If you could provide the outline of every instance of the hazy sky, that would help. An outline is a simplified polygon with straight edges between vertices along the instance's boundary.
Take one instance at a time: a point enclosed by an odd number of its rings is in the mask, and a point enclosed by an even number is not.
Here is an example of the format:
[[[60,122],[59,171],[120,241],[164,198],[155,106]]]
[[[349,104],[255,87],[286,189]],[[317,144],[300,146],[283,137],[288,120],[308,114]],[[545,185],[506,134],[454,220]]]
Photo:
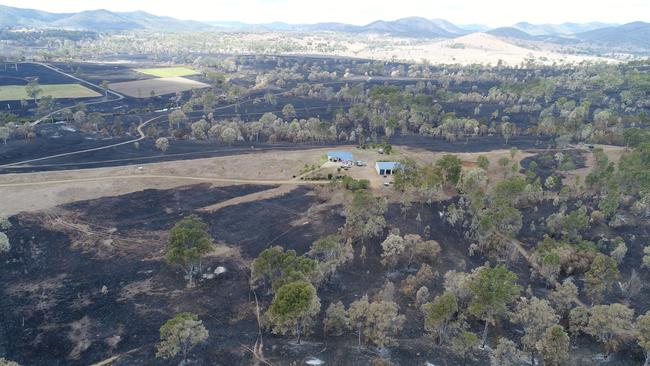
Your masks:
[[[103,8],[114,11],[127,11],[142,10],[158,15],[166,15],[181,19],[208,20],[235,20],[254,23],[277,21],[283,21],[292,23],[343,22],[362,25],[375,20],[391,20],[408,16],[419,16],[429,18],[443,18],[458,24],[483,23],[493,27],[511,25],[520,21],[536,23],[584,22],[595,21],[621,23],[639,20],[650,21],[650,0],[490,0],[269,0],[184,0],[180,1],[158,0],[0,0],[0,4],[19,7],[33,8],[55,12],[70,12]]]

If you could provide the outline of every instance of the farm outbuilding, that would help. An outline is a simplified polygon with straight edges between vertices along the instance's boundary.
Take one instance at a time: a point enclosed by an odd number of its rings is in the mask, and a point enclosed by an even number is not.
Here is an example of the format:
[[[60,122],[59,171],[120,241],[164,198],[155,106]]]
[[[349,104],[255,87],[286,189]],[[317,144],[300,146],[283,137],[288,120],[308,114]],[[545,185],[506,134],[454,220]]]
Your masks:
[[[394,174],[396,169],[400,166],[398,162],[377,162],[375,166],[376,170],[379,175],[390,175]]]
[[[327,153],[327,157],[328,161],[333,162],[349,162],[354,160],[353,155],[352,153],[344,151],[331,151]]]

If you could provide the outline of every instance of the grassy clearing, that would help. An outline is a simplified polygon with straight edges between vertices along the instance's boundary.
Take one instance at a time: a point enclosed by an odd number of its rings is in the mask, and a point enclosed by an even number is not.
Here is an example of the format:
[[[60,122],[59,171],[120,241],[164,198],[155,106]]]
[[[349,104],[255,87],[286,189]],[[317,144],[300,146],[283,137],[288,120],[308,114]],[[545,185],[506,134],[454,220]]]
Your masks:
[[[102,95],[79,84],[52,84],[50,85],[40,85],[41,91],[38,97],[51,96],[56,99],[67,98],[78,98],[97,97]],[[0,101],[6,101],[26,99],[30,99],[26,92],[26,89],[24,85],[7,85],[5,86],[0,86]]]
[[[178,77],[194,75],[200,74],[199,72],[190,68],[184,67],[166,67],[162,68],[134,69],[141,73],[158,77]]]

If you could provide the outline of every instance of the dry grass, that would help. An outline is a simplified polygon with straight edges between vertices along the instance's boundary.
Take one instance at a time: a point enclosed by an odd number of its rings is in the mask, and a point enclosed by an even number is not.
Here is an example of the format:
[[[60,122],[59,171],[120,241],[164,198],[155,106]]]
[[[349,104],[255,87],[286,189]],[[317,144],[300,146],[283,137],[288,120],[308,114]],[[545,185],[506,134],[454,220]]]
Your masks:
[[[134,70],[143,74],[152,75],[158,77],[179,77],[195,75],[200,74],[199,72],[193,69],[186,67],[163,67],[159,68],[137,69]]]
[[[209,87],[209,85],[201,82],[181,77],[165,77],[161,78],[115,83],[109,85],[110,89],[129,96],[137,98],[148,98],[152,96],[156,96],[176,93],[177,92],[186,91],[194,89],[201,89]]]
[[[74,346],[67,357],[74,360],[79,359],[80,355],[92,345],[92,334],[91,330],[92,324],[90,319],[87,315],[82,318],[70,324],[70,331],[67,336]]]
[[[190,180],[179,177],[205,177],[206,181],[211,178],[246,179],[253,185],[256,179],[277,180],[289,180],[298,175],[305,164],[314,164],[319,162],[321,156],[326,149],[295,151],[267,151],[248,154],[202,159],[157,163],[142,165],[144,169],[140,172],[136,166],[110,167],[106,168],[15,174],[5,174],[0,176],[0,194],[7,198],[0,207],[0,213],[11,215],[21,212],[37,211],[50,208],[67,203],[109,196],[113,196],[140,191],[151,188],[156,189],[169,189],[200,182],[196,180]],[[34,185],[21,185],[22,183],[45,182],[58,181],[53,183]],[[216,186],[222,186],[236,184],[229,182],[212,182]],[[167,178],[149,178],[144,175],[161,175]],[[109,179],[116,176],[121,179]],[[9,183],[12,186],[1,186]]]
[[[591,150],[585,149],[585,168],[576,169],[571,171],[563,172],[563,184],[568,185],[571,187],[575,188],[575,178],[578,177],[581,183],[585,182],[586,177],[594,166],[594,159]],[[622,155],[626,149],[626,147],[606,145],[595,145],[595,147],[601,147],[608,157],[610,162],[612,162],[617,165]]]

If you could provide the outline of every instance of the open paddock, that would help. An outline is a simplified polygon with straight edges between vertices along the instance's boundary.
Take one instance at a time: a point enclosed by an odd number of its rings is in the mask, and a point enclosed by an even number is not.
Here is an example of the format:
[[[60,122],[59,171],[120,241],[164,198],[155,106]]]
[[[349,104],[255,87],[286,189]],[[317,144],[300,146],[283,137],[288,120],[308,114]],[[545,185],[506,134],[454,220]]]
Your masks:
[[[163,67],[159,68],[155,68],[137,69],[134,70],[141,73],[158,77],[181,77],[186,76],[197,75],[201,73],[190,68],[184,67]]]
[[[81,98],[98,97],[102,94],[78,84],[53,84],[51,85],[40,85],[41,92],[38,97],[51,96],[56,99],[70,99]],[[10,101],[14,100],[31,99],[27,94],[25,85],[2,85],[0,88],[0,101]]]
[[[152,96],[156,96],[176,93],[193,89],[200,89],[210,87],[207,84],[193,80],[181,77],[165,77],[161,78],[123,82],[110,84],[109,88],[119,93],[125,94],[132,97],[139,98],[147,98]]]

